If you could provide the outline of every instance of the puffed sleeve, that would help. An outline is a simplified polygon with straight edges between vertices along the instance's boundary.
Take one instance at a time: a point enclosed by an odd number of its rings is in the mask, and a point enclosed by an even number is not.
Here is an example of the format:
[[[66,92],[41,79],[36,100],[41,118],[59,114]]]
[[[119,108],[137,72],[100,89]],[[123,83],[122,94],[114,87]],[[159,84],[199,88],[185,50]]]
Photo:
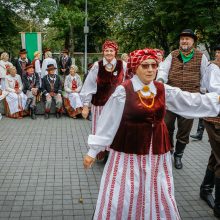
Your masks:
[[[219,94],[220,94],[220,68],[216,65],[211,63],[211,64],[208,65],[206,69],[206,72],[203,77],[202,80],[203,87],[204,87],[210,92],[215,92]]]
[[[157,81],[164,81],[162,82],[167,83],[168,79],[168,75],[171,67],[172,60],[172,56],[173,55],[169,54],[166,59],[162,62],[160,64],[158,70],[157,77]]]
[[[96,134],[94,135],[89,135],[88,140],[88,144],[90,148],[88,155],[94,158],[95,158],[97,154],[105,149],[105,147],[111,145],[112,142],[119,127],[124,109],[126,94],[124,87],[120,85],[120,86],[117,87],[115,91],[111,96],[104,107],[98,121],[97,126]]]
[[[219,99],[219,95],[216,93],[208,93],[204,94],[196,93],[191,93],[186,91],[182,91],[182,90],[176,87],[172,87],[168,85],[165,84],[165,86],[166,106],[168,110],[173,112],[186,118],[195,118],[210,117],[214,117],[218,115],[219,113],[220,108]]]
[[[96,93],[97,91],[97,82],[96,82],[99,66],[98,67],[98,62],[95,62],[88,74],[88,76],[87,76],[81,91],[80,94],[80,96],[83,102],[83,105],[90,105],[92,99],[92,95]]]

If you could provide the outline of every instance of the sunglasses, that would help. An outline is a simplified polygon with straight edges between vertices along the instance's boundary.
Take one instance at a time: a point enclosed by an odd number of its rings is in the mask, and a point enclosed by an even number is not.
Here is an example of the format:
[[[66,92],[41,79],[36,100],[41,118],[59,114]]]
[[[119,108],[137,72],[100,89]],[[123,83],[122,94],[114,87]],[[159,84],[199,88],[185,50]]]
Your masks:
[[[155,63],[153,64],[140,64],[143,69],[149,69],[150,65],[152,68],[153,69],[157,69],[158,65]]]

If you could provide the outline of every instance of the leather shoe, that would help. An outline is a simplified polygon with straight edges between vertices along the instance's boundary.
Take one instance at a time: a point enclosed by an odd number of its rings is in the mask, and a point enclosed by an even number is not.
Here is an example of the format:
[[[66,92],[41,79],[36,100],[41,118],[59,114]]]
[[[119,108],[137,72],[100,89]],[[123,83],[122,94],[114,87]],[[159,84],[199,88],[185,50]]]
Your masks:
[[[212,193],[204,192],[201,188],[200,193],[200,198],[205,201],[208,205],[209,207],[213,209],[215,204],[214,201],[214,197],[213,199]]]
[[[56,112],[56,117],[58,120],[61,116],[59,112]]]
[[[182,169],[183,165],[181,159],[181,157],[176,157],[178,156],[174,157],[174,165],[176,169]]]
[[[49,113],[45,113],[44,117],[45,119],[49,119]]]
[[[191,138],[198,140],[202,140],[202,135],[197,133],[196,135],[190,135]]]

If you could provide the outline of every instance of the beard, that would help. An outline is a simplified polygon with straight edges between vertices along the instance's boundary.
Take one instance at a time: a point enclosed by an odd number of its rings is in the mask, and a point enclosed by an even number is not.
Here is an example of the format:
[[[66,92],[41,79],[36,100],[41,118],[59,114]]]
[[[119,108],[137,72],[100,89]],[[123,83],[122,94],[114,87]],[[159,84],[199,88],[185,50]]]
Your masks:
[[[186,53],[192,52],[191,51],[193,47],[194,46],[183,45],[182,46],[181,45],[179,49],[183,52]]]

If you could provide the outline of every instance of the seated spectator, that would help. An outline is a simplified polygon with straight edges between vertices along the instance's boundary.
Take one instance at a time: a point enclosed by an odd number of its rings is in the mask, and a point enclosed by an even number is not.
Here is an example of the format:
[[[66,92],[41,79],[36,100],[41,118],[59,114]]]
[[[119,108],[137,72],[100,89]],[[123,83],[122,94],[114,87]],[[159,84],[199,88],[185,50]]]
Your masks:
[[[61,97],[62,91],[62,84],[60,78],[55,72],[57,68],[52,64],[48,64],[47,67],[46,71],[48,72],[48,75],[44,76],[42,80],[42,93],[46,100],[45,109],[45,119],[47,119],[49,118],[50,108],[51,110],[52,99],[54,99],[56,103],[56,117],[59,118],[61,117],[62,109],[62,95]]]
[[[10,68],[9,69],[9,75],[6,76],[5,84],[6,88],[7,95],[6,96],[6,106],[5,113],[6,111],[6,116],[12,118],[21,118],[25,115],[24,110],[26,104],[27,98],[27,96],[22,92],[23,86],[20,75],[17,74],[17,71],[15,67],[14,66]]]
[[[38,73],[36,73],[34,72],[34,68],[32,64],[30,64],[25,68],[26,72],[26,73],[23,77],[23,91],[25,95],[26,93],[27,98],[26,107],[25,105],[25,110],[29,111],[30,110],[31,117],[32,119],[36,119],[36,101],[40,86],[39,77]]]
[[[64,89],[67,94],[65,98],[64,99],[64,105],[67,112],[70,117],[76,118],[76,115],[81,114],[82,107],[83,107],[79,93],[82,87],[82,82],[80,77],[76,72],[78,71],[78,67],[75,65],[71,65],[70,68],[70,74],[66,76],[64,85]]]

